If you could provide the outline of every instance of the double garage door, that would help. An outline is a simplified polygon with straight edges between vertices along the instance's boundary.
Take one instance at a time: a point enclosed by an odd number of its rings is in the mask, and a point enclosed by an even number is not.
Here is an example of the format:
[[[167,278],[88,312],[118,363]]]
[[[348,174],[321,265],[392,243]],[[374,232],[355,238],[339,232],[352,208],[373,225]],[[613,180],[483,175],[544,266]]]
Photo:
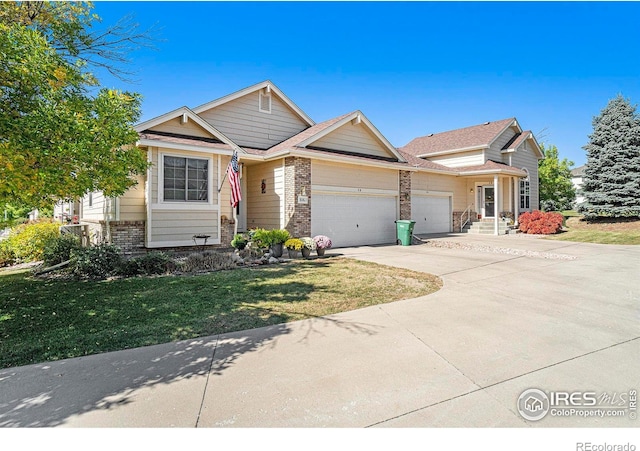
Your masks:
[[[412,211],[412,219],[417,222],[414,227],[414,234],[445,233],[451,232],[452,213],[451,208],[451,196],[435,196],[419,195],[413,194],[411,207]]]
[[[321,234],[328,236],[332,239],[334,247],[340,247],[392,243],[396,241],[397,196],[336,193],[314,193],[311,202],[311,230],[313,236]]]

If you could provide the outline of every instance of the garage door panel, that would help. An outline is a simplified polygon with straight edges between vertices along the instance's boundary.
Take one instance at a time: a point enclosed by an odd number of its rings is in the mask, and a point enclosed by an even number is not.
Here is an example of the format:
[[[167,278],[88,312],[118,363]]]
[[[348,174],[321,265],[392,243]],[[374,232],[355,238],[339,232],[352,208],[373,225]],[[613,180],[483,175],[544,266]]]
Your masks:
[[[387,196],[378,196],[331,194],[313,194],[312,199],[312,212],[311,216],[312,230],[312,235],[327,235],[332,239],[334,247],[339,247],[391,243],[395,242],[396,238],[395,226],[397,201],[395,197]]]
[[[418,234],[441,233],[447,233],[451,231],[451,197],[446,197],[426,196],[412,195],[412,220],[416,221],[414,228],[414,233]]]

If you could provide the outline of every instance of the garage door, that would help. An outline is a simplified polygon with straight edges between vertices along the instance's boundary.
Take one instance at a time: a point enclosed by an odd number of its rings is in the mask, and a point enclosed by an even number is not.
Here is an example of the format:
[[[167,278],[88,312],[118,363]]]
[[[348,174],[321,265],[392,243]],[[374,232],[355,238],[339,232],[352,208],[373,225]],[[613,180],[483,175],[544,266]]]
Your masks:
[[[451,232],[451,223],[452,219],[451,208],[451,197],[447,196],[423,196],[413,194],[412,199],[411,213],[412,220],[416,221],[414,228],[414,234],[444,233]]]
[[[334,247],[342,247],[377,244],[392,243],[396,241],[395,225],[397,205],[396,196],[378,196],[335,194],[330,194],[313,194],[311,204],[311,230],[313,236],[322,234],[328,236],[332,239]]]

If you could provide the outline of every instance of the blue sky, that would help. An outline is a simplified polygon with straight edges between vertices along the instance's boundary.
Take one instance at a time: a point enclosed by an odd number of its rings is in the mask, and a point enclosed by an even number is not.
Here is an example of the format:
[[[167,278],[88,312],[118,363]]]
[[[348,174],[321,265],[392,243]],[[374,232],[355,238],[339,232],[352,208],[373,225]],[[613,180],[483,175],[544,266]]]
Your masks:
[[[143,29],[156,26],[156,50],[143,49],[130,55],[137,82],[131,85],[106,76],[101,79],[106,86],[140,92],[143,96],[143,121],[184,105],[194,107],[269,78],[317,123],[359,108],[395,146],[402,146],[415,137],[514,116],[544,142],[557,145],[561,155],[580,165],[587,161],[582,147],[587,143],[593,119],[617,93],[640,103],[640,3],[572,2],[178,2],[96,2],[96,10],[106,26],[131,13]]]

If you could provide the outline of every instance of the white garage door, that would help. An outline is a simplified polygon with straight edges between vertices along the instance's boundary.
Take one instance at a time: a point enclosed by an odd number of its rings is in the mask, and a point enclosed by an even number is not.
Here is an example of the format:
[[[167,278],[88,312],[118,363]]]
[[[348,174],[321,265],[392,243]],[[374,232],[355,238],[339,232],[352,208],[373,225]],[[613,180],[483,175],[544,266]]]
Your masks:
[[[396,242],[396,225],[395,225],[397,205],[396,197],[388,196],[376,196],[337,194],[313,194],[311,202],[311,227],[312,235],[326,235],[332,239],[334,247],[342,247],[377,244],[392,243]]]
[[[451,231],[451,223],[452,219],[451,208],[451,197],[437,196],[430,196],[412,195],[411,216],[416,223],[414,227],[414,234],[446,233]]]

